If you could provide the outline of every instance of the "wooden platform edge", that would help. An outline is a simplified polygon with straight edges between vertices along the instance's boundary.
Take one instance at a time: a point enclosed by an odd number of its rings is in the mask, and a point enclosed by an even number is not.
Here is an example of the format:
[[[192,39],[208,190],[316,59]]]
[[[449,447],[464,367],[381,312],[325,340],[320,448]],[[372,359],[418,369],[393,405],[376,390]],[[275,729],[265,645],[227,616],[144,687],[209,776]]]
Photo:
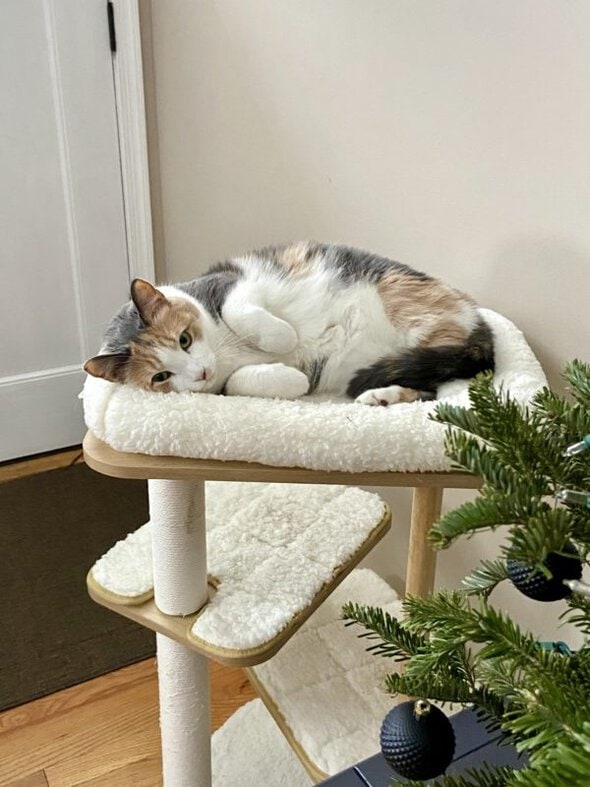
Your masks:
[[[133,596],[127,596],[110,591],[99,583],[93,575],[93,567],[87,572],[86,581],[88,592],[92,591],[93,600],[95,595],[103,598],[113,604],[124,606],[138,606],[143,604],[153,598],[154,592],[153,587],[144,593]]]
[[[381,487],[393,486],[408,487],[433,486],[445,488],[478,488],[481,484],[481,479],[471,474],[457,471],[437,472],[369,471],[355,472],[333,471],[292,467],[280,467],[240,461],[224,461],[186,458],[173,456],[155,456],[120,452],[112,448],[88,431],[83,442],[84,457],[87,465],[97,472],[117,478],[146,479],[233,481],[359,485]]]
[[[292,749],[311,778],[316,783],[322,782],[331,776],[322,771],[311,759],[306,751],[297,739],[278,707],[267,691],[264,685],[258,678],[254,670],[246,667],[245,672],[249,680],[272,717]]]
[[[333,575],[320,589],[309,606],[297,613],[275,637],[259,646],[246,649],[231,649],[214,645],[192,635],[191,630],[204,608],[193,614],[184,617],[166,615],[157,608],[153,598],[139,605],[126,601],[122,603],[115,601],[116,594],[106,591],[95,581],[87,582],[88,593],[95,602],[154,631],[166,635],[189,648],[218,662],[230,666],[245,667],[263,663],[277,653],[320,605],[385,535],[391,527],[391,513],[388,506],[384,503],[384,514],[365,540],[346,562],[336,569]]]

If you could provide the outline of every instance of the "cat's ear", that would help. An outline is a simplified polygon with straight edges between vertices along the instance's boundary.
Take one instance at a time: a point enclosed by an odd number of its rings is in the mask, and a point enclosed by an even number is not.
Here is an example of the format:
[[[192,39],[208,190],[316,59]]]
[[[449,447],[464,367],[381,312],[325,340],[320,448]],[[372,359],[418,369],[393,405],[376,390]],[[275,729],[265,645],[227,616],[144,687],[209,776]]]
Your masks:
[[[140,278],[135,278],[131,284],[131,297],[143,321],[148,325],[152,323],[156,315],[168,302],[164,295],[149,282]]]
[[[119,353],[115,354],[98,355],[88,360],[84,365],[84,370],[90,375],[108,380],[112,382],[124,382],[126,378],[126,368],[129,358],[128,354]]]

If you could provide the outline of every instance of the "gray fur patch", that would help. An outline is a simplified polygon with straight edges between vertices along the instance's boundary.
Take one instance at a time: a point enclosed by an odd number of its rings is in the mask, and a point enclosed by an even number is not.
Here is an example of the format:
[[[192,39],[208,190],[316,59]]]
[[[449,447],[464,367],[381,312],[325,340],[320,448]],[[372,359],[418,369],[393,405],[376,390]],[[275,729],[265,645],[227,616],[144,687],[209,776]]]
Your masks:
[[[176,285],[180,289],[195,298],[218,322],[221,317],[222,308],[228,293],[243,275],[241,268],[233,263],[225,262],[213,267],[204,275],[196,279]]]
[[[314,248],[316,252],[322,255],[328,265],[335,268],[341,281],[346,284],[351,284],[357,282],[365,282],[377,284],[385,274],[393,271],[424,280],[432,278],[404,264],[356,248],[333,244],[317,244]]]
[[[104,346],[107,353],[118,353],[125,352],[128,348],[130,341],[136,338],[139,333],[146,328],[145,324],[141,318],[138,311],[133,303],[129,301],[121,307],[109,323],[105,331],[104,338]]]

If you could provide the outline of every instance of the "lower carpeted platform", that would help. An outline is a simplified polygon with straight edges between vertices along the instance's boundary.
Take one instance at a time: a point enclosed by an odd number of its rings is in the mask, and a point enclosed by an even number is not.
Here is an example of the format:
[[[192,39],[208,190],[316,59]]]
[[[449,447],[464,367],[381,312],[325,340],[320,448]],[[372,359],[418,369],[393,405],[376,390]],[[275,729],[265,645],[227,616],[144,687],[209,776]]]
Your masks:
[[[254,699],[237,710],[212,737],[212,762],[213,784],[217,787],[239,787],[239,785],[260,785],[260,787],[311,787],[314,783],[308,775],[260,699]]]
[[[87,570],[114,542],[148,519],[146,482],[114,479],[95,473],[82,464],[73,466],[0,484],[0,711],[54,692],[148,657],[155,653],[155,639],[153,633],[93,603],[87,595],[85,581]]]

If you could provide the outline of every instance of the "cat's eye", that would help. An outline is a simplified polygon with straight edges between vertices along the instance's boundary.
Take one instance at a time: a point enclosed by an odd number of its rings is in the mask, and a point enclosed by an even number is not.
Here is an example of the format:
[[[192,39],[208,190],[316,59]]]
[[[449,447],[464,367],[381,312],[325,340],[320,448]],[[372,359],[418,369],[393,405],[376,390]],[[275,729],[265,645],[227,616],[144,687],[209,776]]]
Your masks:
[[[151,382],[155,384],[162,383],[168,380],[172,375],[172,373],[168,371],[164,371],[155,374],[152,378]]]
[[[179,342],[180,346],[183,350],[187,350],[191,346],[192,342],[192,338],[190,334],[186,331],[185,331],[180,334],[179,338]]]

